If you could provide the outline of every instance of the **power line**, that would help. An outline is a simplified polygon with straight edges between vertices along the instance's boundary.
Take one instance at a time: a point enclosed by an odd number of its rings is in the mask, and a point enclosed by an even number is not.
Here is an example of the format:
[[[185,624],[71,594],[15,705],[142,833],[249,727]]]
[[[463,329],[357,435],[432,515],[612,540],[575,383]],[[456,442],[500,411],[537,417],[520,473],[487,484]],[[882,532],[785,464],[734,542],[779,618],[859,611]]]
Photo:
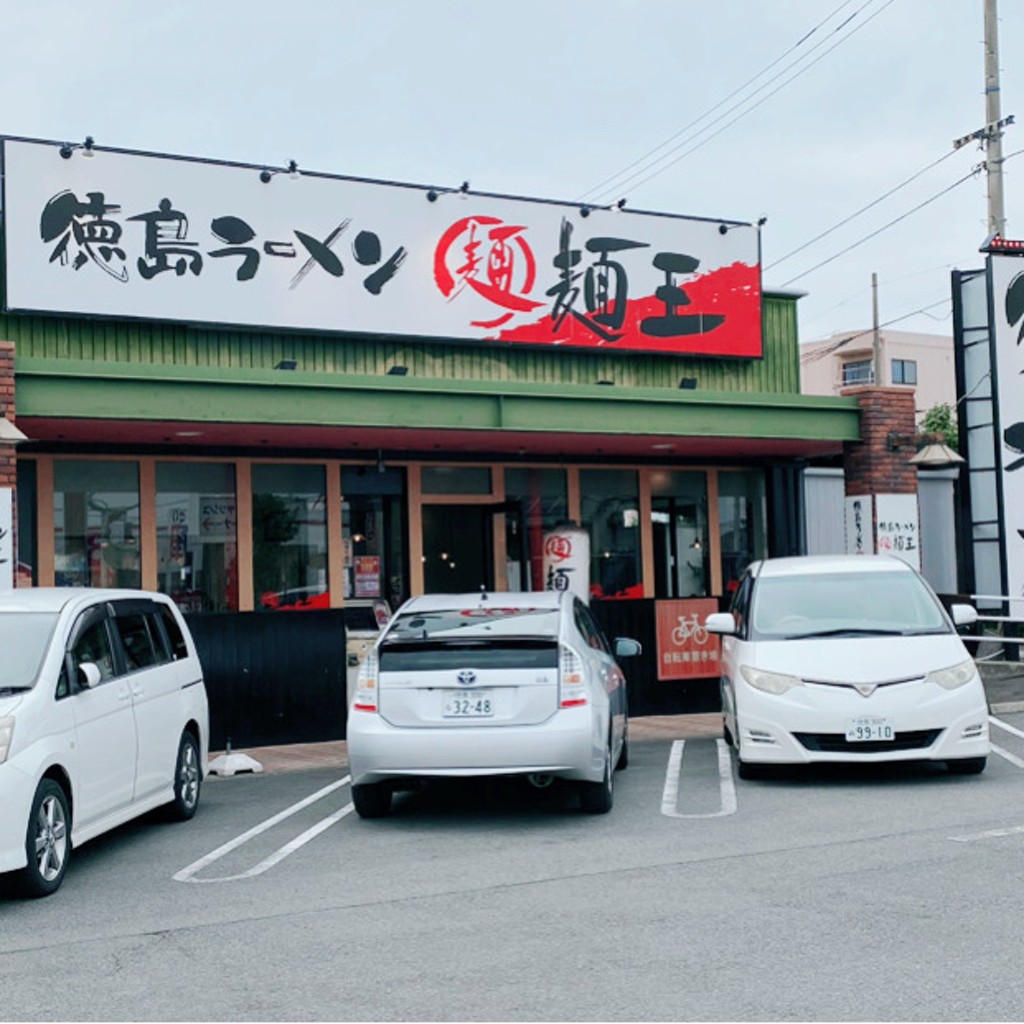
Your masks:
[[[704,146],[733,125],[765,103],[770,98],[808,71],[848,39],[865,27],[896,0],[886,0],[882,7],[876,11],[818,56],[781,83],[755,103],[724,124],[718,129],[658,167],[670,154],[675,153],[707,131],[715,124],[750,100],[765,88],[799,63],[802,57],[792,63],[747,97],[731,107],[708,125],[683,140],[660,157],[618,182],[614,189],[606,189],[597,199],[612,195],[625,188],[637,189]],[[844,22],[840,28],[847,24],[862,10],[875,0],[868,1]],[[652,168],[651,173],[639,177]]]
[[[846,254],[922,209],[980,173],[985,165],[980,165],[954,183],[908,211],[831,256],[785,282],[779,287],[786,287]]]
[[[644,162],[704,120],[712,113],[753,84],[802,45],[819,29],[854,0],[843,0],[829,15],[807,32],[794,44],[768,65],[684,127],[618,172],[603,180],[579,196],[576,201],[583,201],[589,196],[595,193],[600,193],[605,185],[609,185],[625,175],[635,167]]]
[[[787,253],[763,269],[770,270],[786,260],[814,244],[869,210],[905,187],[953,155],[956,150],[951,150],[871,202],[830,227],[825,231]]]

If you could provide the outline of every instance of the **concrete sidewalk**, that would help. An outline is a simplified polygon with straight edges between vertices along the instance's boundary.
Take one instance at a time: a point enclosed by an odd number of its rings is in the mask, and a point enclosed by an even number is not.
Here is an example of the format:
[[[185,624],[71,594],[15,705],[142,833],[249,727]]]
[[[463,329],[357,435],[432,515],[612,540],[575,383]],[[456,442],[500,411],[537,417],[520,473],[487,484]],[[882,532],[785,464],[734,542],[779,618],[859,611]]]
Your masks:
[[[328,768],[340,771],[347,767],[347,746],[344,740],[317,743],[304,743],[270,747],[247,748],[236,752],[244,754],[258,762],[265,774]],[[635,717],[630,719],[630,743],[640,742],[717,737],[722,735],[721,716],[718,712],[709,713]],[[980,662],[979,666],[991,713],[1002,714],[1024,711],[1024,663],[1002,662]],[[211,762],[221,752],[211,752]]]

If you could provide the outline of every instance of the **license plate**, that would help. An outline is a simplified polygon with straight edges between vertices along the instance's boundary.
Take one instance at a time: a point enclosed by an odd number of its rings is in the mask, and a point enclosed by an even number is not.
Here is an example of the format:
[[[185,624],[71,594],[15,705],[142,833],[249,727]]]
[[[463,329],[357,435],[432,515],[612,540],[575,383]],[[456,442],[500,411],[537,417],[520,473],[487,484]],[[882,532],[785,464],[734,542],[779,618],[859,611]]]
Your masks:
[[[492,695],[490,691],[479,690],[471,692],[456,692],[445,696],[443,712],[443,717],[462,718],[480,718],[494,716],[494,704]]]
[[[861,717],[848,720],[846,731],[846,741],[851,742],[865,742],[892,741],[895,737],[895,731],[889,719],[877,717]]]

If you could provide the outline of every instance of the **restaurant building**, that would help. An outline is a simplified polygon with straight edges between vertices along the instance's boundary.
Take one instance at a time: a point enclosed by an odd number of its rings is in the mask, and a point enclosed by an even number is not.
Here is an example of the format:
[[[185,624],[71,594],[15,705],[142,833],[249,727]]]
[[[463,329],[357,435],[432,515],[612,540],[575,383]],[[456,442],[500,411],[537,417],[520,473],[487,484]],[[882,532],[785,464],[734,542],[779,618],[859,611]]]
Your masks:
[[[751,559],[803,550],[802,471],[808,460],[837,460],[860,441],[862,397],[801,395],[796,294],[761,288],[760,225],[484,194],[475,191],[369,181],[288,168],[229,164],[66,143],[3,139],[3,302],[0,317],[0,497],[7,493],[10,573],[0,572],[0,585],[129,586],[168,592],[218,653],[216,673],[259,675],[260,667],[223,637],[274,632],[275,658],[331,649],[344,606],[435,592],[571,587],[587,599],[610,631],[638,633],[648,649],[631,677],[649,708],[699,709],[717,702],[716,659],[686,637],[671,651],[671,638],[706,607],[717,608]],[[260,698],[235,679],[235,701],[252,705]],[[307,729],[277,723],[290,737],[311,738],[323,725]],[[295,686],[295,665],[277,670]]]

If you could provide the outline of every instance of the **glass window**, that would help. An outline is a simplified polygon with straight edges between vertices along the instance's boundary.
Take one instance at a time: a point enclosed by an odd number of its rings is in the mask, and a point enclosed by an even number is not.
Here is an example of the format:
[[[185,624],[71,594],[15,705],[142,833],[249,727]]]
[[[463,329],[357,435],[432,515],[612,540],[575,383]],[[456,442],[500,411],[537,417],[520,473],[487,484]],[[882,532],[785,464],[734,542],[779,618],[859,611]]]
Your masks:
[[[156,463],[157,511],[158,589],[169,595],[182,610],[187,612],[238,611],[237,556],[237,514],[234,465],[228,464],[199,463]]]
[[[100,672],[102,682],[114,677],[114,662],[106,618],[98,618],[84,629],[75,642],[71,652],[73,669],[76,677],[80,666],[88,662],[96,665]]]
[[[540,590],[544,588],[543,567],[543,537],[545,532],[566,522],[568,517],[566,472],[562,469],[512,468],[505,471],[505,492],[509,510],[506,514],[505,521],[508,589],[512,591],[525,590]]]
[[[651,511],[655,569],[655,597],[660,598],[681,598],[708,595],[710,587],[710,567],[708,556],[707,490],[706,473],[699,471],[674,471],[658,470],[651,473],[652,506]]]
[[[166,658],[159,655],[144,614],[137,613],[128,615],[120,615],[114,620],[116,629],[120,638],[125,656],[126,670],[132,672],[149,667]]]
[[[20,461],[17,466],[17,559],[16,586],[35,586],[38,582],[38,565],[36,524],[37,518],[37,470],[35,461]]]
[[[458,466],[424,466],[421,471],[421,486],[423,494],[438,495],[458,494],[463,495],[487,495],[492,492],[491,471],[488,467]]]
[[[891,364],[892,370],[892,384],[917,385],[916,361],[912,360],[893,359]]]
[[[643,597],[640,546],[639,494],[637,472],[630,470],[581,470],[579,474],[583,526],[590,534],[591,575],[590,592],[595,599]]]
[[[57,619],[56,614],[50,613],[6,611],[0,618],[0,649],[3,653],[3,667],[2,684],[4,688],[18,689],[33,686],[48,647]]]
[[[723,584],[727,593],[734,591],[744,569],[753,561],[767,556],[767,512],[764,475],[762,471],[724,471],[719,474],[719,511]]]
[[[342,524],[344,559],[343,595],[345,599],[382,599],[388,601],[391,609],[396,609],[408,596],[406,538],[406,509],[404,476],[393,470],[379,477],[381,489],[374,492],[374,485],[378,483],[377,475],[356,467],[342,467]]]
[[[842,369],[842,385],[851,385],[872,383],[874,379],[871,359],[844,362]]]
[[[160,604],[160,614],[171,650],[171,655],[174,660],[185,658],[187,654],[187,646],[180,628],[170,608]]]
[[[138,468],[135,462],[98,461],[55,461],[54,466],[54,508],[55,582],[57,586],[79,586],[140,588],[141,584],[139,537],[139,499]]]
[[[329,607],[327,564],[327,535],[325,471],[322,466],[254,465],[252,469],[253,537],[253,572],[256,608],[269,609],[293,609]]]

